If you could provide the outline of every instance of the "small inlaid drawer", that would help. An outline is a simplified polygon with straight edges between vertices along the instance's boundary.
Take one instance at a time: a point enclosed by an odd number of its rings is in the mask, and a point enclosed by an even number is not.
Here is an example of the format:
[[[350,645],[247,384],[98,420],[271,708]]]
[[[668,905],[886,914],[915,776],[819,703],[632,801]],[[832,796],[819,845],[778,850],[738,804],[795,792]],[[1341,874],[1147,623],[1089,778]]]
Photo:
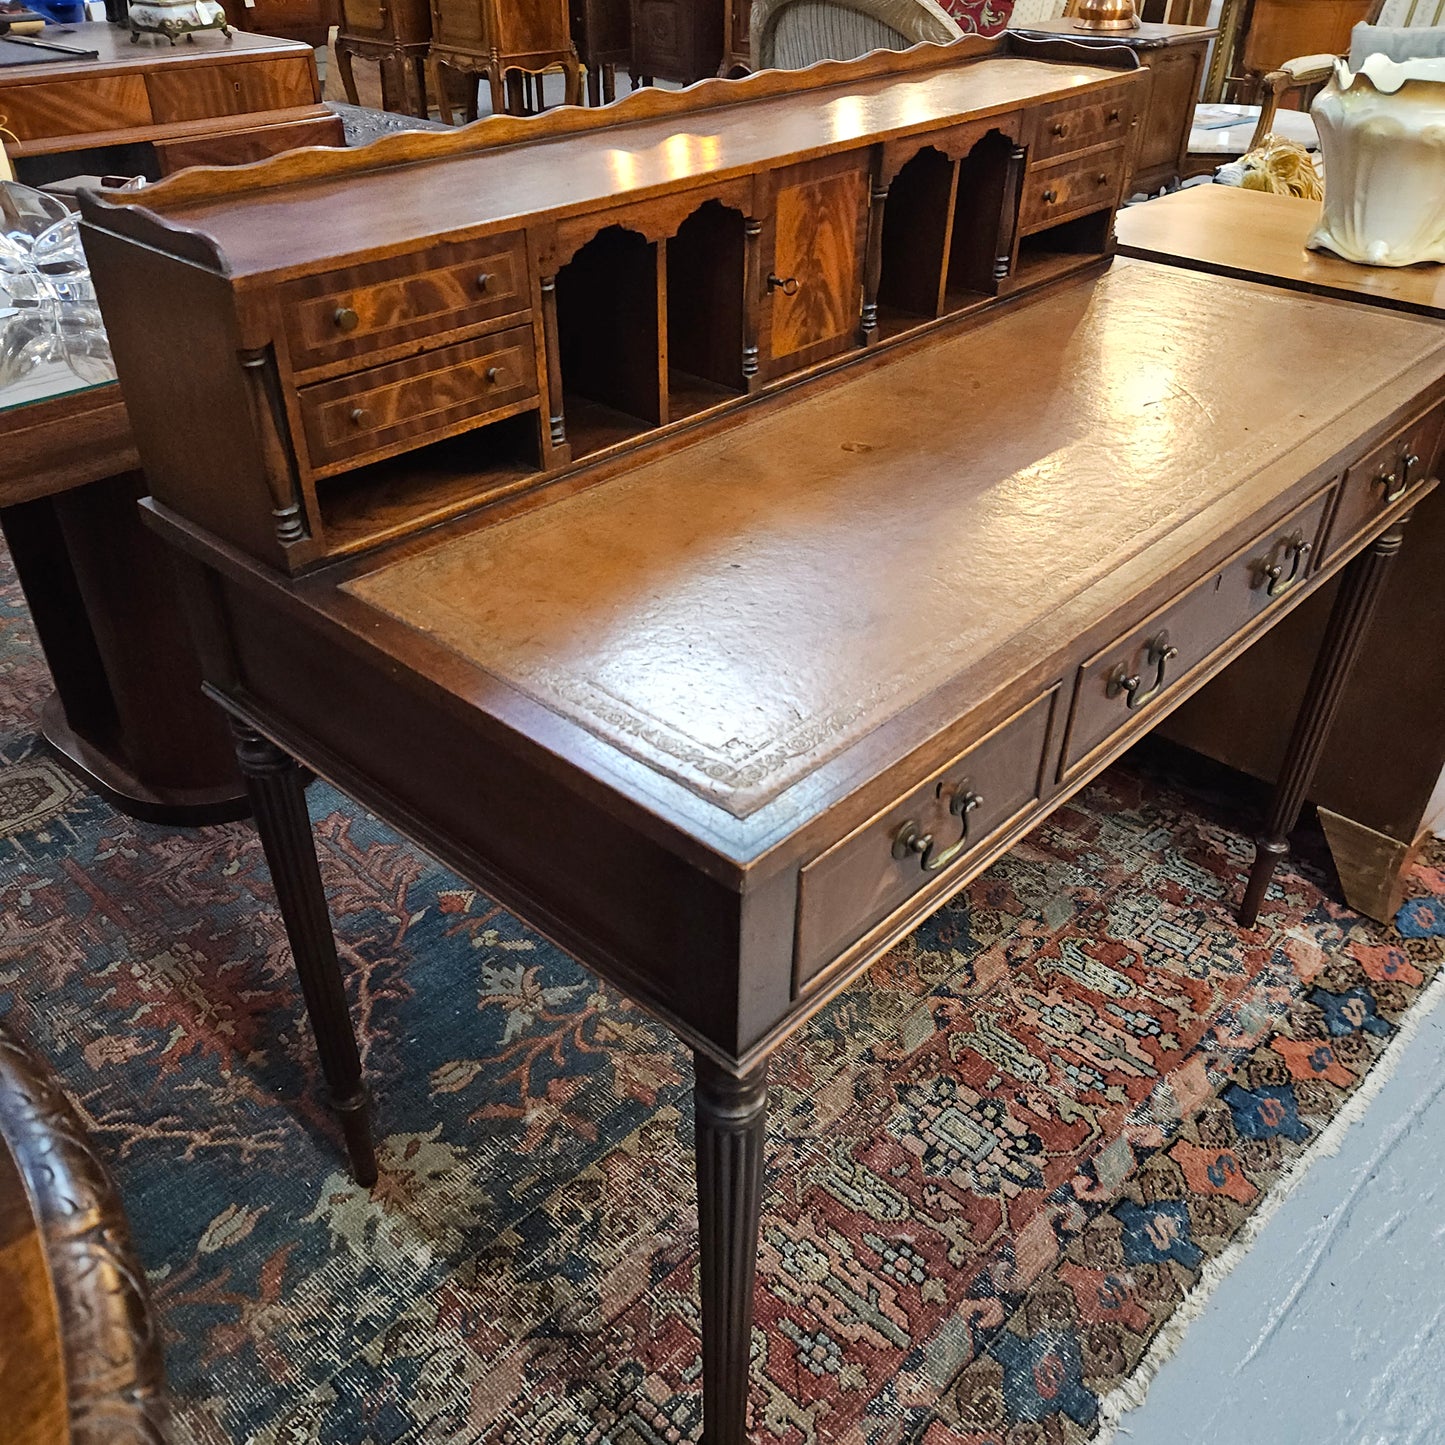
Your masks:
[[[1431,474],[1436,462],[1445,410],[1435,409],[1371,452],[1347,470],[1325,546],[1325,555],[1331,555],[1370,525],[1375,517],[1413,490]]]
[[[1124,162],[1123,150],[1101,152],[1040,168],[1030,168],[1025,177],[1020,210],[1020,231],[1027,232],[1042,229],[1063,220],[1112,206],[1117,202]]]
[[[1088,763],[1098,748],[1121,734],[1143,731],[1158,712],[1168,710],[1183,681],[1267,610],[1304,587],[1317,566],[1321,530],[1331,493],[1325,490],[1275,525],[1224,565],[1088,660],[1079,670],[1061,764],[1061,779]]]
[[[1115,91],[1083,101],[1062,102],[1038,113],[1030,160],[1036,162],[1074,153],[1092,147],[1121,140],[1127,135],[1132,119],[1132,104],[1125,94]]]
[[[314,470],[392,454],[493,418],[495,414],[538,395],[531,327],[523,326],[303,389],[298,393],[308,454]]]
[[[969,861],[1038,802],[1055,693],[1051,691],[1028,705],[915,788],[806,865],[800,873],[795,955],[795,992],[803,992],[846,949],[935,882],[943,893]]]
[[[297,371],[374,352],[444,331],[456,330],[512,314],[527,308],[525,242],[518,233],[459,243],[298,280],[282,287],[281,295],[292,367]]]

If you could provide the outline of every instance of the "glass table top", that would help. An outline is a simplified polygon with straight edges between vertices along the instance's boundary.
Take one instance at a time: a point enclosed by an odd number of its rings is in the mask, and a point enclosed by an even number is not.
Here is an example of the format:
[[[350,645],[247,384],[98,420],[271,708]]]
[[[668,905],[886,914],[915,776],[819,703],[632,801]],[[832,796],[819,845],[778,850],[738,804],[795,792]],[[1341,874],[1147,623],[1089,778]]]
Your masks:
[[[93,304],[87,307],[56,306],[5,314],[10,308],[0,306],[0,414],[55,398],[103,387],[115,382],[115,370],[98,312]]]

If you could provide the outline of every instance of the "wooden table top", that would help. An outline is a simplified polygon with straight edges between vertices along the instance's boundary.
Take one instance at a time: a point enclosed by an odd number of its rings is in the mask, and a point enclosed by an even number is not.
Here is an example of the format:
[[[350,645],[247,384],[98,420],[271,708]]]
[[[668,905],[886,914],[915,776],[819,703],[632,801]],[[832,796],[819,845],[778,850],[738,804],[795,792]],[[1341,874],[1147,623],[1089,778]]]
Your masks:
[[[290,54],[308,56],[311,48],[297,41],[233,30],[228,39],[216,31],[196,32],[189,41],[173,44],[160,35],[143,35],[133,43],[128,30],[103,21],[47,26],[41,39],[98,52],[97,60],[85,60],[57,55],[53,60],[0,69],[0,90],[28,84],[73,80],[81,82],[96,75],[179,66],[205,66],[274,58]]]
[[[1048,684],[1068,650],[1106,631],[1121,605],[1170,594],[1181,569],[1246,543],[1261,511],[1398,405],[1398,398],[1445,369],[1445,333],[1428,323],[1166,267],[1122,261],[1096,282],[1077,285],[899,355],[607,482],[505,521],[476,516],[294,584],[301,594],[410,668],[439,646],[461,691],[478,697],[501,684],[570,724],[571,748],[665,813],[691,814],[698,833],[735,857],[751,857],[885,764],[908,756],[978,704]]]
[[[1019,27],[1018,34],[1035,35],[1073,40],[1081,44],[1096,47],[1122,44],[1137,50],[1152,50],[1195,41],[1218,34],[1217,26],[1141,22],[1135,29],[1121,32],[1102,32],[1081,30],[1071,17],[1035,22]]]
[[[1305,242],[1321,214],[1318,202],[1218,185],[1201,185],[1119,211],[1116,226],[1119,248],[1124,254],[1246,279],[1259,279],[1296,290],[1445,318],[1445,264],[1404,267],[1369,267],[1350,262],[1326,252],[1306,250]]]

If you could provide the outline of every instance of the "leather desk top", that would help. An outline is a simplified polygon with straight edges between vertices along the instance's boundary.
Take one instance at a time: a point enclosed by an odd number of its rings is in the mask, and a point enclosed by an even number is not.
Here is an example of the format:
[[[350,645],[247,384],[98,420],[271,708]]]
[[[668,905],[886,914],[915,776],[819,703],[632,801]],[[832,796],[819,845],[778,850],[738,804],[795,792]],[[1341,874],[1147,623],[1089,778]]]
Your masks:
[[[1221,559],[1265,506],[1285,510],[1278,461],[1293,484],[1288,504],[1328,479],[1305,477],[1421,385],[1401,379],[1425,360],[1445,371],[1445,335],[1428,323],[1146,263],[1122,262],[1094,283],[1074,286],[773,410],[610,482],[502,523],[444,528],[388,559],[361,564],[343,590],[518,690],[736,818],[745,819],[864,738],[888,729],[898,757],[1020,676],[1045,685],[1060,656],[1142,591],[1167,596],[1172,574],[1211,547]]]

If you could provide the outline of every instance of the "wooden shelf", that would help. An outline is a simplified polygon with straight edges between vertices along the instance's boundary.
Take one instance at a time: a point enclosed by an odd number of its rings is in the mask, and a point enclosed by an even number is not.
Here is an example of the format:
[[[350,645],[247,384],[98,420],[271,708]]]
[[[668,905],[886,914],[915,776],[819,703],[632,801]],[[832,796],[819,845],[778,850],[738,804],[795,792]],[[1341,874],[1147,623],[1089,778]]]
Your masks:
[[[669,372],[668,386],[669,400],[669,420],[677,421],[737,399],[745,393],[739,388],[724,386],[714,381],[696,376],[673,367]]]
[[[539,413],[533,410],[462,435],[449,438],[318,483],[316,491],[328,552],[350,552],[452,516],[530,482],[539,472]]]

